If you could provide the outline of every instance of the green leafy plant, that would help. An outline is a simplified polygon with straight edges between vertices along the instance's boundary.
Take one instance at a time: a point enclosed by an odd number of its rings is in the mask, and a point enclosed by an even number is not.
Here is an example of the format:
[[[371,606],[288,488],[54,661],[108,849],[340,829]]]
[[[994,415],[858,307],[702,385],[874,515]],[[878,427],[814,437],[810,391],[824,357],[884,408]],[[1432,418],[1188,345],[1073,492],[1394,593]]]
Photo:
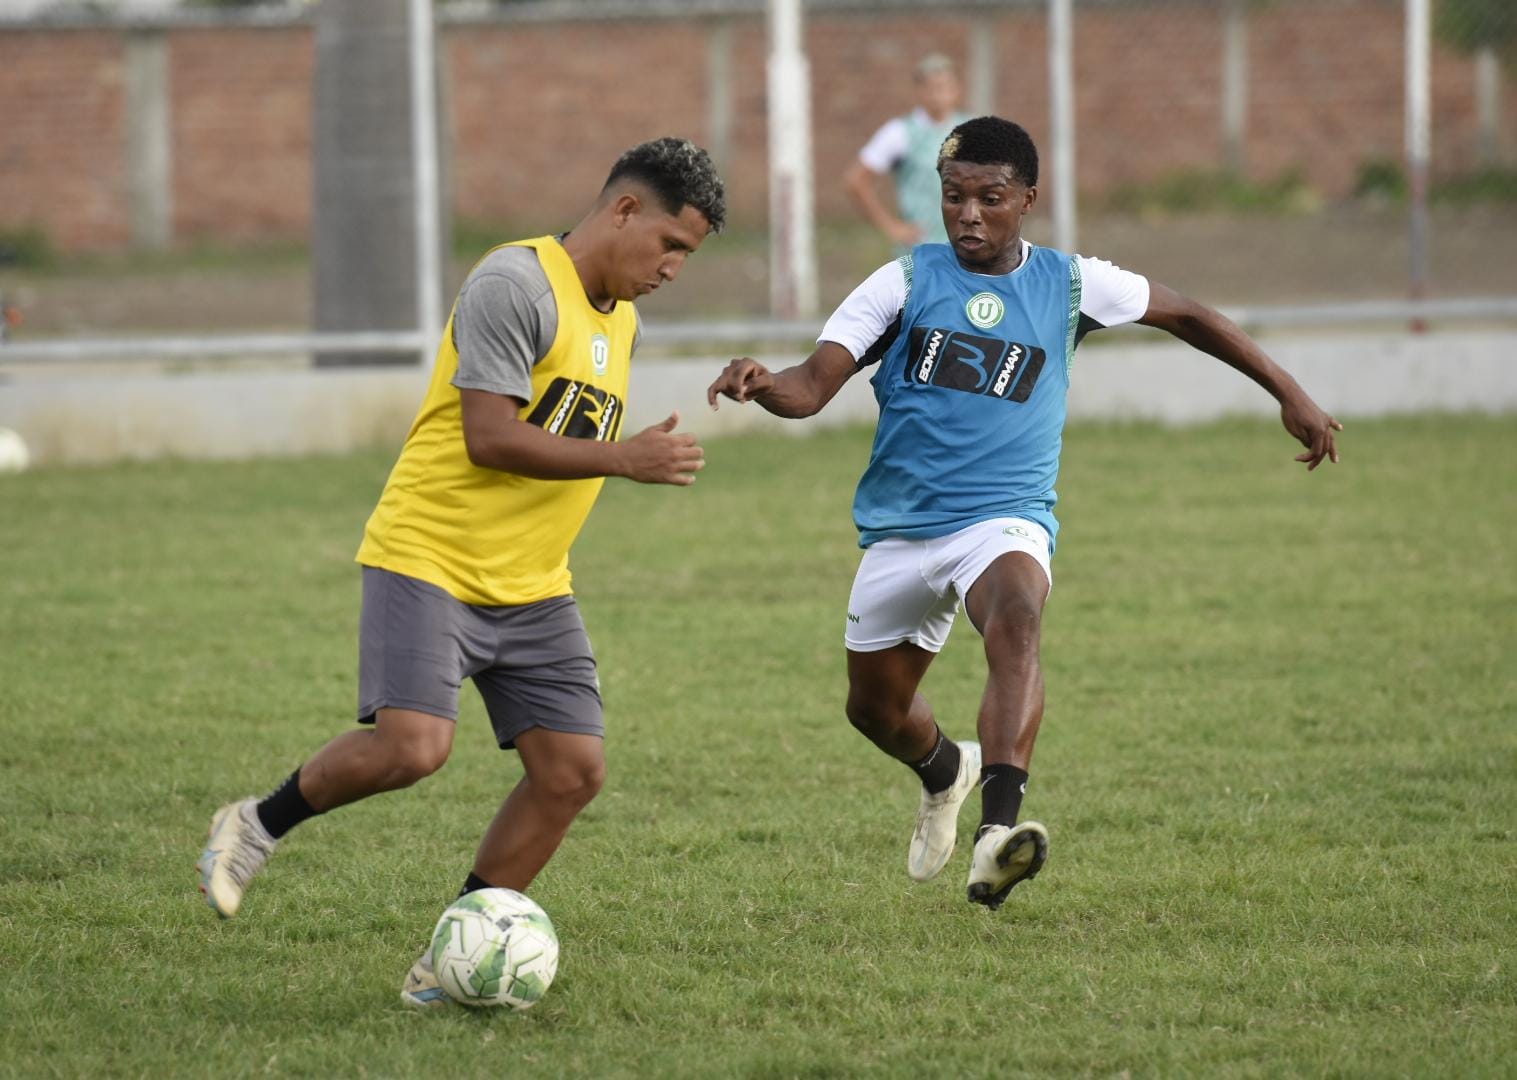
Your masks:
[[[1440,0],[1435,8],[1434,31],[1442,41],[1462,52],[1472,53],[1490,47],[1509,62],[1517,62],[1517,5],[1510,0]]]
[[[1400,162],[1387,158],[1372,158],[1361,163],[1358,170],[1353,193],[1356,198],[1402,201],[1406,198],[1409,189],[1404,168]]]
[[[18,228],[0,228],[0,266],[15,266],[29,268],[38,268],[50,265],[56,260],[56,251],[47,232],[39,226],[28,225]]]
[[[1108,198],[1109,208],[1122,212],[1146,214],[1231,213],[1307,213],[1317,208],[1321,199],[1309,186],[1300,170],[1288,170],[1269,180],[1254,181],[1231,170],[1194,169],[1175,172],[1149,183],[1128,185],[1116,189]]]

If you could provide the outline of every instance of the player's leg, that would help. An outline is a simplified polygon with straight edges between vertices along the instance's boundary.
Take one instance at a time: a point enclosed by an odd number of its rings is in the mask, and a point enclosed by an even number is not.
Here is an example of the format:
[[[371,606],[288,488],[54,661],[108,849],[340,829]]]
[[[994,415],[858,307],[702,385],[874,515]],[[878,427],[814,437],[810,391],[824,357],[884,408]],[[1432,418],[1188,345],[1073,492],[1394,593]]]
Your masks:
[[[878,748],[911,768],[922,784],[918,810],[908,851],[907,872],[914,881],[928,881],[939,873],[956,846],[958,812],[979,774],[979,747],[973,742],[956,743],[946,738],[937,725],[927,699],[916,690],[935,654],[907,642],[875,652],[848,651],[849,692],[847,710],[850,722]]]
[[[207,844],[199,862],[200,888],[217,913],[228,919],[236,914],[250,879],[261,869],[278,842],[292,827],[318,814],[377,793],[405,787],[434,772],[447,760],[455,722],[447,718],[405,710],[381,709],[373,729],[349,731],[335,737],[264,799],[248,798],[221,807],[214,816]]]
[[[922,573],[923,542],[887,539],[868,548],[861,562],[850,597],[846,633],[849,685],[846,712],[851,724],[879,748],[912,769],[922,786],[919,808],[908,852],[908,876],[926,882],[940,871],[955,848],[957,813],[979,772],[978,746],[972,742],[956,743],[943,736],[927,700],[918,691],[919,684],[950,631],[954,615],[953,598],[929,586]]]
[[[1047,832],[1039,822],[1017,822],[1031,759],[1043,712],[1044,688],[1039,657],[1042,613],[1050,585],[1045,550],[1013,550],[1000,552],[976,578],[965,596],[965,611],[982,635],[989,673],[977,721],[984,763],[981,781],[982,813],[969,880],[969,899],[995,909],[1015,884],[1036,875],[1047,856]]]
[[[598,794],[605,779],[604,716],[593,649],[574,599],[565,595],[500,614],[493,629],[497,662],[474,676],[501,748],[518,750],[525,774],[500,808],[478,848],[472,883],[525,890],[559,846],[575,816]]]
[[[524,892],[561,843],[575,817],[599,791],[606,776],[602,737],[595,735],[557,732],[546,728],[530,728],[515,735],[515,745],[522,758],[526,772],[493,818],[478,848],[472,872],[468,876],[459,895],[482,888],[501,887]],[[424,1009],[446,1004],[450,999],[437,981],[428,945],[415,961],[403,981],[401,1001],[410,1008]]]
[[[223,806],[213,818],[210,838],[198,864],[200,888],[213,908],[225,918],[236,914],[248,884],[286,832],[313,816],[367,796],[407,786],[441,768],[451,750],[460,678],[478,661],[467,656],[455,627],[467,607],[436,587],[404,576],[365,566],[360,634],[359,720],[374,728],[346,732],[334,738],[263,800],[249,798]]]
[[[493,886],[525,891],[559,846],[576,816],[600,791],[606,776],[603,739],[592,735],[560,732],[538,727],[520,733],[514,738],[526,772],[498,811],[480,842],[473,870],[476,878]]]
[[[499,746],[520,752],[525,774],[497,812],[480,843],[473,866],[458,895],[493,886],[525,891],[562,842],[574,818],[599,792],[605,776],[603,711],[593,651],[573,597],[564,596],[518,607],[472,609],[463,629],[474,651],[490,650],[492,662],[471,676],[485,703]],[[449,1000],[437,982],[429,950],[424,948],[403,982],[401,1001],[412,1008],[429,1008]]]
[[[1040,564],[1024,552],[1008,552],[997,557],[971,587],[965,602],[966,613],[982,636],[989,671],[978,718],[978,728],[985,766],[1008,764],[1024,773],[1028,768],[1043,715],[1044,687],[1040,663],[1041,620],[1049,582]]]
[[[909,764],[924,761],[938,746],[940,732],[929,702],[917,689],[936,654],[909,642],[902,642],[884,649],[873,651],[847,650],[848,693],[845,710],[851,724],[883,752],[901,762]]]
[[[316,815],[372,795],[407,787],[439,770],[450,755],[456,724],[453,718],[406,709],[384,708],[377,709],[373,728],[348,731],[331,740],[295,773],[298,793]],[[260,803],[260,817],[269,817],[277,794]]]

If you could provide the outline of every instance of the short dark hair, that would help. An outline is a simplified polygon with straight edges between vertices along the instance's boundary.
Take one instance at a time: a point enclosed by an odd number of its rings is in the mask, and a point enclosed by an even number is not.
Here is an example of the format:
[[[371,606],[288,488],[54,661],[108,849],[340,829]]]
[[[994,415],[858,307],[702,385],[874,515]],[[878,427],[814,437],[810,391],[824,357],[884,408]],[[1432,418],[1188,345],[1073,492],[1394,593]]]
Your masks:
[[[633,179],[651,189],[668,213],[677,215],[687,205],[693,207],[705,217],[712,233],[720,233],[725,221],[725,202],[724,187],[707,152],[689,140],[677,137],[663,137],[637,145],[623,153],[611,170],[603,190],[624,179]]]
[[[966,121],[956,126],[945,140],[939,152],[938,165],[939,172],[947,161],[956,161],[973,164],[1010,165],[1020,183],[1030,187],[1036,185],[1038,178],[1038,154],[1030,135],[1017,123],[994,116],[983,116]]]

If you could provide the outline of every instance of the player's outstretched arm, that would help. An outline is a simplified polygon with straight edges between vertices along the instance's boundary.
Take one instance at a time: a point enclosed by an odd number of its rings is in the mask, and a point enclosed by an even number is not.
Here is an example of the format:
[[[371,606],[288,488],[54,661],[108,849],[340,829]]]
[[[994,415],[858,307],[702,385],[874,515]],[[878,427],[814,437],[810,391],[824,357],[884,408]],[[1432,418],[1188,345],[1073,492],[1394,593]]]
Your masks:
[[[555,435],[519,418],[520,403],[514,398],[474,389],[462,389],[461,396],[464,437],[470,459],[475,465],[538,479],[579,479],[614,476],[646,483],[660,483],[684,486],[694,483],[695,473],[704,467],[704,453],[693,434],[675,432],[679,417],[678,412],[622,442],[606,442]]]
[[[1138,322],[1167,331],[1184,342],[1227,363],[1260,384],[1280,403],[1282,421],[1287,431],[1307,448],[1294,459],[1306,463],[1310,472],[1325,460],[1339,461],[1334,432],[1342,431],[1342,425],[1318,406],[1291,375],[1274,362],[1238,326],[1217,311],[1156,282],[1151,282],[1149,308]]]
[[[718,398],[724,396],[740,403],[754,401],[771,413],[788,418],[804,418],[815,414],[829,402],[857,368],[853,356],[842,345],[824,340],[806,361],[774,374],[758,362],[746,357],[732,360],[707,390],[708,402],[713,410],[719,407]]]

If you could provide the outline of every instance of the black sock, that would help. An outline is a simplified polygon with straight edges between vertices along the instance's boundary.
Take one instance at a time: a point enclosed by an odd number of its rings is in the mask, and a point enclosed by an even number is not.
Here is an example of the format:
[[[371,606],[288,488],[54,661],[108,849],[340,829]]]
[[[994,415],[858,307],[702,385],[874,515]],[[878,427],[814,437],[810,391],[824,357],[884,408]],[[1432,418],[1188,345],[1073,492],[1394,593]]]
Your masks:
[[[472,871],[468,875],[464,884],[458,895],[459,898],[472,892],[493,887],[487,882]]]
[[[988,826],[997,824],[1011,826],[1016,824],[1029,775],[1026,771],[1009,764],[989,764],[982,767],[981,776],[982,818],[976,837]]]
[[[948,789],[957,779],[961,753],[957,744],[945,738],[939,728],[937,735],[937,740],[931,752],[919,761],[909,765],[918,775],[925,789],[933,795]]]
[[[276,790],[257,804],[256,810],[260,821],[271,837],[279,839],[295,826],[320,812],[311,807],[299,790],[300,769],[298,767]]]

